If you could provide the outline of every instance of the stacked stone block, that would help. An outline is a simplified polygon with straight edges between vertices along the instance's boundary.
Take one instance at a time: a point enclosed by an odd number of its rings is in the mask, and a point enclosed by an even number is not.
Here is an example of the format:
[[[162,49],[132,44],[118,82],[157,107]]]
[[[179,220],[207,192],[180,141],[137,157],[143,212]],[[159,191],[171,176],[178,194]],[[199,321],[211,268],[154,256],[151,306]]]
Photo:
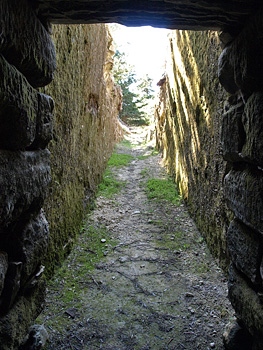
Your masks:
[[[263,42],[262,38],[263,26],[263,10],[260,10],[249,22],[239,35],[224,48],[219,61],[219,78],[221,83],[230,94],[227,110],[223,117],[222,128],[222,146],[224,159],[228,161],[228,171],[224,179],[224,194],[228,205],[234,216],[227,233],[227,240],[231,263],[229,271],[229,298],[236,312],[239,327],[246,329],[251,339],[246,345],[239,343],[238,349],[251,349],[256,350],[263,349],[263,210],[263,64]],[[230,348],[229,339],[225,338],[226,345]]]
[[[45,290],[42,261],[47,248],[49,231],[48,224],[42,208],[50,180],[50,156],[47,146],[52,137],[52,113],[54,105],[52,98],[37,91],[38,87],[44,86],[52,80],[55,68],[55,51],[46,26],[35,14],[28,1],[2,0],[0,4],[0,21],[1,25],[0,44],[0,196],[0,348],[9,350],[18,348],[33,321],[41,311],[44,300]]]

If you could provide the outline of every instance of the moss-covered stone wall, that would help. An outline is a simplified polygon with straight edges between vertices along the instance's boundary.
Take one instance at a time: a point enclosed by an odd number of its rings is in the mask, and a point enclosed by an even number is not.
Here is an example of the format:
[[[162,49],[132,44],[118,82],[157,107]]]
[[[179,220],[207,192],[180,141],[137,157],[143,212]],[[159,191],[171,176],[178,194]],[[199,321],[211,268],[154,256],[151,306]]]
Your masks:
[[[95,25],[52,26],[52,35],[56,49],[57,59],[57,69],[54,81],[49,86],[45,87],[45,93],[52,96],[55,101],[54,118],[54,136],[49,146],[51,153],[51,170],[52,180],[48,197],[45,203],[45,211],[50,227],[50,236],[48,253],[45,264],[48,273],[52,272],[55,265],[59,263],[65,254],[67,254],[77,234],[80,230],[86,210],[91,204],[96,187],[100,180],[107,161],[121,133],[117,119],[119,109],[121,102],[121,95],[119,90],[114,84],[111,76],[112,60],[113,51],[111,46],[112,40],[104,23]]]
[[[221,51],[218,34],[214,32],[173,31],[170,35],[170,52],[168,56],[166,78],[160,81],[160,103],[156,110],[157,146],[162,150],[164,159],[169,171],[174,177],[187,204],[189,211],[203,234],[211,250],[218,259],[222,266],[226,267],[228,263],[225,234],[228,221],[222,193],[222,181],[225,170],[225,163],[221,157],[220,136],[220,126],[226,95],[219,83],[217,75],[217,61]]]

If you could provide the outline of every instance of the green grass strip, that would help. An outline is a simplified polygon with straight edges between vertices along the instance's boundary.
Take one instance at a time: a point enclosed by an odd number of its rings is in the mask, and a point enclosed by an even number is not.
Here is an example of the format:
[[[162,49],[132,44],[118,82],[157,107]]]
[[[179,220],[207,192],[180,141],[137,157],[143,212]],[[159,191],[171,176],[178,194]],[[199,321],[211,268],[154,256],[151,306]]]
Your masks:
[[[180,204],[181,200],[181,198],[176,187],[175,183],[170,179],[158,179],[152,178],[146,181],[146,192],[148,199],[165,200],[170,202],[174,204]]]
[[[106,170],[104,173],[102,181],[99,185],[98,187],[98,191],[97,195],[100,196],[108,198],[111,198],[121,190],[125,184],[125,182],[116,180],[110,169],[106,169]]]
[[[116,167],[127,166],[134,158],[134,157],[128,154],[117,153],[113,153],[108,162],[108,166],[112,167]]]

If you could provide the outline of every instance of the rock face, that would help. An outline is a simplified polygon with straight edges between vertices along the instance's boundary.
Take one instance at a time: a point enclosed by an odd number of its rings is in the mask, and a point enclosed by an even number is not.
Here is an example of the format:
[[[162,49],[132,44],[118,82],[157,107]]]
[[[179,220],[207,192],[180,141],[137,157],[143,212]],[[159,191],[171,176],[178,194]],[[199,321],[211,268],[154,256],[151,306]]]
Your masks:
[[[56,66],[54,46],[48,33],[26,1],[17,2],[13,1],[1,1],[0,12],[2,26],[0,45],[0,70],[1,74],[0,93],[0,119],[1,123],[0,140],[0,186],[1,190],[0,219],[0,264],[1,268],[0,279],[0,339],[1,349],[10,349],[17,348],[23,339],[32,321],[40,312],[44,303],[45,289],[45,283],[41,277],[42,271],[41,262],[46,252],[49,232],[48,225],[42,208],[50,181],[50,152],[45,148],[52,135],[52,128],[46,128],[47,120],[46,115],[51,117],[53,109],[53,102],[51,98],[39,93],[36,88],[47,84],[52,80]]]
[[[227,349],[239,349],[244,347],[254,350],[263,348],[263,313],[262,306],[263,284],[262,200],[263,196],[262,149],[262,96],[262,73],[261,66],[263,62],[262,29],[263,19],[262,10],[259,10],[236,37],[224,41],[220,46],[225,46],[218,60],[218,79],[229,94],[228,97],[217,84],[214,62],[220,53],[217,35],[210,32],[201,34],[189,32],[176,32],[170,37],[171,57],[166,78],[161,81],[160,103],[156,111],[157,127],[157,143],[163,153],[169,169],[175,178],[189,207],[191,213],[205,237],[210,247],[223,266],[227,266],[230,260],[229,279],[229,297],[237,316],[238,331],[226,332],[225,343]],[[200,45],[207,49],[201,51]],[[225,162],[220,158],[221,153]],[[222,40],[227,38],[224,34]]]
[[[44,205],[50,228],[49,250],[45,260],[46,272],[51,273],[54,267],[68,252],[74,241],[75,236],[81,229],[82,219],[92,200],[93,195],[100,180],[108,159],[116,142],[120,136],[120,128],[117,120],[118,110],[121,103],[121,97],[119,89],[114,85],[111,74],[113,50],[111,46],[112,40],[104,24],[98,24],[90,26],[84,25],[67,26],[59,25],[53,26],[53,38],[57,53],[57,70],[54,81],[45,89],[45,93],[50,94],[56,102],[53,125],[55,137],[50,144],[52,181],[50,188],[50,193]]]
[[[228,263],[225,233],[227,224],[226,209],[223,198],[222,187],[223,176],[225,172],[225,163],[220,154],[220,122],[223,111],[223,100],[227,97],[218,82],[216,62],[221,51],[217,32],[205,32],[175,31],[170,34],[170,52],[167,59],[166,78],[160,81],[160,103],[156,110],[157,147],[162,151],[164,160],[170,172],[175,179],[186,202],[189,210],[203,234],[212,252],[219,260],[222,266],[226,267]]]
[[[59,78],[50,89],[43,88],[53,80],[56,68],[55,49],[50,33],[49,22],[66,24],[77,23],[117,22],[132,25],[149,24],[162,27],[182,29],[220,29],[223,51],[219,59],[219,81],[230,95],[228,99],[219,86],[215,71],[219,53],[218,36],[214,33],[175,32],[171,38],[172,52],[178,52],[171,62],[169,79],[163,80],[163,91],[167,91],[168,98],[162,95],[163,102],[158,109],[158,141],[189,205],[189,209],[204,232],[209,245],[224,266],[230,259],[229,282],[229,296],[238,316],[238,325],[246,328],[252,350],[263,349],[263,321],[262,298],[263,287],[262,218],[262,80],[263,46],[262,38],[263,12],[261,0],[235,0],[199,1],[185,0],[117,1],[2,0],[0,4],[1,29],[0,42],[0,70],[1,74],[0,93],[0,214],[0,342],[2,350],[18,348],[31,324],[43,307],[45,290],[43,261],[52,269],[50,262],[56,263],[67,250],[73,240],[87,203],[99,180],[109,152],[118,135],[114,134],[110,116],[117,112],[120,104],[120,93],[110,80],[111,56],[110,40],[102,26],[95,32],[73,27],[55,30],[53,38],[58,47]],[[42,206],[44,205],[50,223],[51,236]],[[225,344],[241,344],[228,336]],[[48,191],[51,168],[53,172],[52,188]],[[52,137],[51,154],[46,148]],[[54,95],[56,102],[55,113],[53,101],[49,94]],[[231,214],[224,204],[223,192]],[[222,151],[219,146],[220,127]],[[227,255],[226,236],[229,247]],[[79,73],[83,79],[75,78]],[[225,236],[226,226],[230,227]],[[228,334],[241,334],[235,331]],[[225,162],[220,158],[222,152]],[[88,52],[89,61],[85,61]]]
[[[228,115],[229,123],[223,123],[222,132],[222,144],[224,157],[228,162],[228,170],[224,180],[224,192],[227,204],[233,213],[234,219],[228,228],[227,237],[231,262],[229,277],[229,296],[239,319],[253,337],[252,349],[263,349],[263,324],[262,291],[263,286],[262,261],[263,256],[262,239],[263,228],[262,223],[262,181],[263,177],[262,170],[262,93],[263,87],[260,67],[263,61],[262,30],[263,21],[262,12],[260,11],[251,20],[234,41],[227,46],[222,54],[228,58],[230,70],[230,78],[236,86],[231,92],[233,94],[229,100],[229,108],[233,111],[231,120]],[[233,129],[236,141],[232,143],[226,141]],[[224,71],[225,67],[219,64],[219,77],[226,75]]]
[[[43,274],[50,275],[54,268],[68,251],[81,225],[87,206],[91,203],[92,197],[106,165],[107,160],[120,134],[117,118],[121,101],[121,94],[111,78],[112,58],[111,38],[104,25],[86,26],[57,26],[53,28],[53,38],[51,38],[48,26],[39,20],[34,10],[26,0],[20,2],[3,0],[0,5],[1,26],[0,47],[0,190],[0,350],[18,349],[34,320],[42,310],[45,298],[45,284]],[[55,44],[59,66],[56,75]],[[55,78],[49,88],[40,88],[51,82]],[[52,153],[46,148],[53,137],[50,147]],[[56,100],[55,110],[53,98],[48,95],[53,95]]]

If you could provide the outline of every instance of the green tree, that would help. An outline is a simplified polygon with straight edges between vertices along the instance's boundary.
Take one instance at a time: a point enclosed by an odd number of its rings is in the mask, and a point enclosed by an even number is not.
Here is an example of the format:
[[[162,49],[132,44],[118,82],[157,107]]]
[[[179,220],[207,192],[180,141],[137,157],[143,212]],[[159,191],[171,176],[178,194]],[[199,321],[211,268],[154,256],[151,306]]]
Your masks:
[[[149,100],[153,98],[152,80],[147,75],[145,78],[137,79],[135,74],[134,67],[128,64],[126,58],[125,53],[121,52],[117,50],[114,57],[114,62],[113,73],[115,81],[121,87],[123,96],[122,110],[120,113],[120,118],[125,122],[132,125],[139,125],[148,124],[148,118],[146,110]]]

